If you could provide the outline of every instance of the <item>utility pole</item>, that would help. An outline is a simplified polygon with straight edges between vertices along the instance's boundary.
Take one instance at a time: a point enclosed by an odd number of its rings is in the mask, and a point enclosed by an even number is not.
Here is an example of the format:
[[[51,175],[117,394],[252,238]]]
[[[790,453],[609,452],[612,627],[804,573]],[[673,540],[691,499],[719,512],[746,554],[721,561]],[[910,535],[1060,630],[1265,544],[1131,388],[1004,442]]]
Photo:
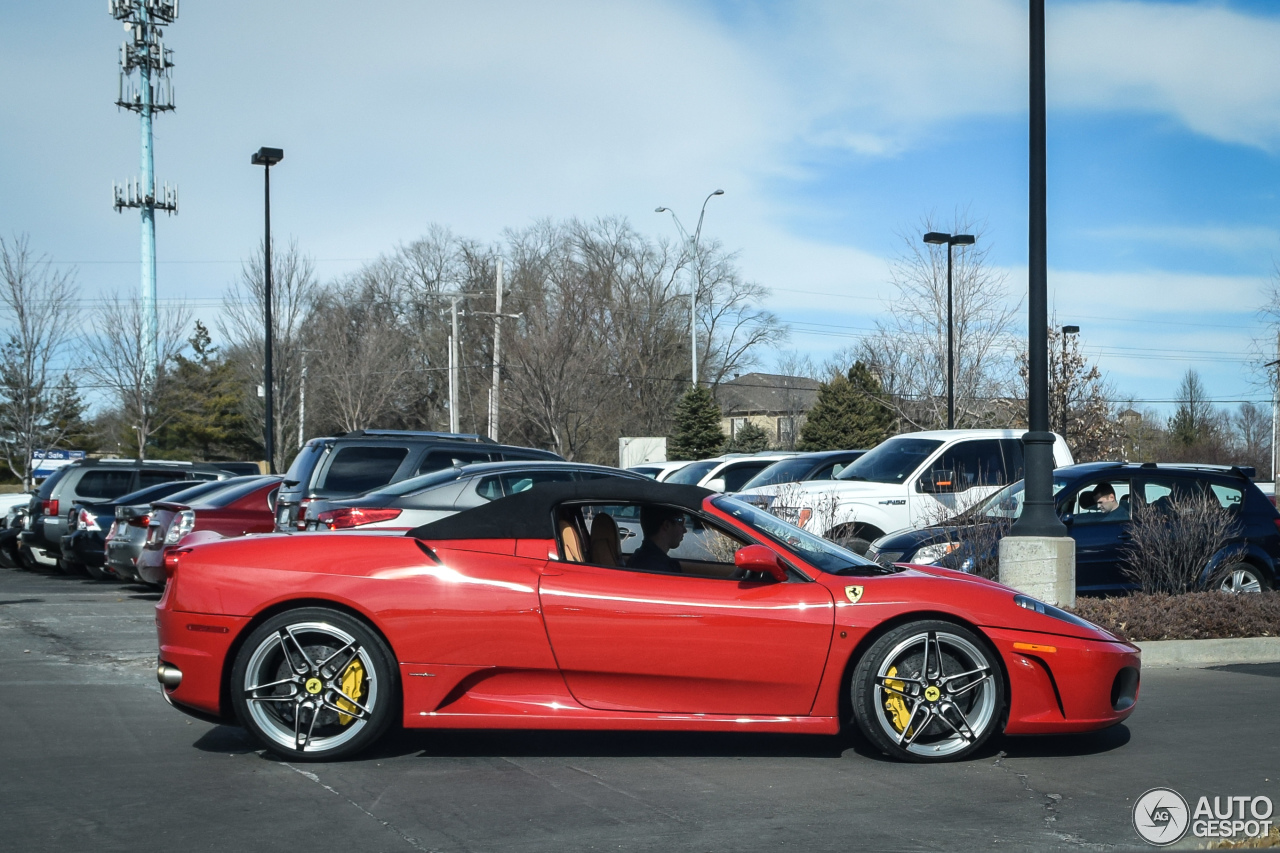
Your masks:
[[[141,213],[141,307],[143,318],[143,347],[147,376],[155,377],[159,366],[156,290],[155,210],[177,213],[177,188],[165,185],[157,192],[154,170],[152,143],[152,114],[174,109],[173,89],[169,74],[172,67],[172,51],[163,45],[161,25],[173,24],[178,14],[178,0],[109,0],[109,13],[123,24],[127,37],[121,48],[117,107],[138,112],[140,119],[140,178],[120,184],[113,182],[114,207],[118,213],[127,208],[139,208]],[[132,76],[135,70],[139,73],[136,83]]]
[[[504,283],[503,279],[504,265],[503,259],[499,258],[497,262],[495,296],[494,336],[492,351],[493,366],[489,404],[488,435],[493,441],[498,441],[500,372],[500,357],[502,306]]]
[[[450,432],[455,433],[460,432],[460,419],[457,405],[459,368],[458,347],[459,330],[457,305],[463,297],[456,295],[451,297],[451,321],[452,333],[449,339],[449,392]]]

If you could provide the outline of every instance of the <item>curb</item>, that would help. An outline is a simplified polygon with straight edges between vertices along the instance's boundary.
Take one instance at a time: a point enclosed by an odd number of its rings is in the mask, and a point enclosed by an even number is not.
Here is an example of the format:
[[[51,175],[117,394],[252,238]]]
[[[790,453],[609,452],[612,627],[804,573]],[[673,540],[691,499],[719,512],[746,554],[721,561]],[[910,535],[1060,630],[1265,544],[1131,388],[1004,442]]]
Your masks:
[[[1201,668],[1222,665],[1280,662],[1280,637],[1263,637],[1259,638],[1245,638],[1154,641],[1135,643],[1141,650],[1143,667],[1171,667],[1184,666]]]

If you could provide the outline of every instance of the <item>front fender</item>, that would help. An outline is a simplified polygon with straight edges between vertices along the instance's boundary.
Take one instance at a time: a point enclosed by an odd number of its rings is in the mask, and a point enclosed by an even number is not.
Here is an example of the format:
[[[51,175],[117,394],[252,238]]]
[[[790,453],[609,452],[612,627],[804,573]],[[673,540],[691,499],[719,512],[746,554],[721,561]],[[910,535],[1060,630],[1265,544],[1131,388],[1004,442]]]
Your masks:
[[[838,504],[829,522],[819,525],[825,528],[819,533],[825,537],[834,529],[842,525],[853,523],[870,525],[883,532],[903,527],[900,519],[892,516],[881,507],[862,501],[849,501]]]

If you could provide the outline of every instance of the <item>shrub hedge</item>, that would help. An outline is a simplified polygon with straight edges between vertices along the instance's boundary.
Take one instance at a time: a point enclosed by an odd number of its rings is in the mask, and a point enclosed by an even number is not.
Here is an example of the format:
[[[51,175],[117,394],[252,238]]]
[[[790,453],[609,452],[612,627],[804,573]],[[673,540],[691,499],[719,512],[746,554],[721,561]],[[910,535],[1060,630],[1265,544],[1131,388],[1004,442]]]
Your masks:
[[[1111,598],[1078,598],[1073,612],[1130,641],[1264,637],[1280,635],[1280,592],[1272,591],[1255,594],[1233,594],[1216,591],[1206,591],[1173,595],[1136,593],[1128,596]]]

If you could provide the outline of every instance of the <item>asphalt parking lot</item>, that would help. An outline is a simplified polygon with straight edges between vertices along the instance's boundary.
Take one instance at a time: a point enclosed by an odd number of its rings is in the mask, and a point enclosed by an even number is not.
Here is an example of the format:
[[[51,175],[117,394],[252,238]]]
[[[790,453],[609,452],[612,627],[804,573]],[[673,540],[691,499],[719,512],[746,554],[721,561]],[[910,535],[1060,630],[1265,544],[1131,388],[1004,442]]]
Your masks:
[[[194,850],[434,851],[1053,850],[1147,849],[1130,824],[1132,802],[1151,787],[1169,786],[1186,796],[1265,795],[1280,803],[1280,664],[1144,671],[1140,707],[1125,725],[1092,735],[1066,738],[998,738],[972,761],[940,766],[911,766],[884,761],[859,737],[577,733],[397,733],[364,759],[340,764],[290,765],[254,749],[237,728],[215,726],[188,718],[164,704],[154,679],[153,593],[145,588],[0,569],[0,686],[4,723],[0,746],[0,799],[4,814],[0,851]]]

